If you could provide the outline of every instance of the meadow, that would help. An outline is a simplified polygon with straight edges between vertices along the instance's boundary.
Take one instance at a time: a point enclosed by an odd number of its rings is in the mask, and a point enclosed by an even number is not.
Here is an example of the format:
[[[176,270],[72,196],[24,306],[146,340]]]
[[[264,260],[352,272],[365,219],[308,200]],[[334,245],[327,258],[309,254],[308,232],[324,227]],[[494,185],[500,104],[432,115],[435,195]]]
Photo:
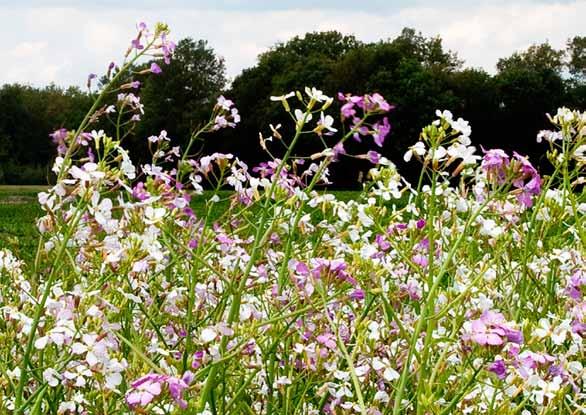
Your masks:
[[[219,95],[208,121],[193,132],[186,148],[174,147],[165,130],[146,137],[152,160],[136,166],[124,146],[124,139],[144,115],[134,68],[142,57],[156,58],[140,73],[156,77],[174,56],[168,26],[159,23],[152,29],[140,23],[120,65],[111,64],[87,116],[75,130],[59,129],[51,134],[57,153],[52,169],[56,183],[44,189],[1,189],[2,233],[0,255],[0,414],[192,414],[339,415],[460,414],[539,415],[585,413],[586,404],[586,218],[586,112],[562,108],[548,116],[552,127],[535,135],[553,169],[543,176],[525,155],[475,147],[469,122],[439,108],[403,156],[404,162],[418,165],[422,173],[415,184],[405,180],[392,162],[378,152],[391,132],[392,105],[378,92],[356,95],[344,91],[331,98],[314,86],[270,98],[289,117],[292,135],[281,134],[279,125],[259,126],[259,145],[268,160],[251,167],[231,153],[194,154],[197,143],[224,129],[237,128],[241,118],[235,102]],[[366,160],[372,165],[360,192],[328,192],[330,166],[348,158]],[[309,137],[324,147],[315,153],[298,145]],[[112,132],[93,128],[102,116],[113,120]],[[349,139],[360,143],[360,149],[350,154]]]
[[[39,239],[39,233],[36,227],[36,220],[42,216],[43,211],[39,205],[37,196],[39,192],[47,191],[50,186],[36,185],[0,185],[0,249],[8,249],[26,262],[33,261]],[[206,213],[205,202],[210,196],[208,192],[201,197],[195,197],[189,204],[197,216],[202,216]],[[232,192],[227,191],[219,195],[223,200],[212,213],[212,219],[217,219],[228,207],[227,200]],[[356,191],[333,191],[337,198],[344,201],[352,200],[360,194]]]

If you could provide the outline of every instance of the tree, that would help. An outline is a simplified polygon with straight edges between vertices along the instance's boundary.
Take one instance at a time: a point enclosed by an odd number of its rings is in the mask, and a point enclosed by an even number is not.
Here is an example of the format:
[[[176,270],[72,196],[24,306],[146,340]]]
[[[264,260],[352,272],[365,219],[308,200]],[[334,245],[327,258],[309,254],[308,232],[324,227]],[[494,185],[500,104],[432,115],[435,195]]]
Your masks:
[[[223,58],[216,55],[214,51],[205,40],[194,40],[189,37],[178,42],[174,56],[169,65],[162,66],[163,72],[159,75],[150,75],[145,77],[140,92],[142,102],[145,106],[144,122],[139,123],[132,145],[140,153],[144,152],[146,138],[151,135],[158,134],[163,128],[167,130],[175,145],[185,145],[188,141],[192,131],[199,125],[205,122],[217,97],[226,85],[225,65]]]
[[[551,71],[559,74],[563,70],[564,64],[563,58],[564,56],[564,51],[555,49],[547,42],[540,44],[535,44],[529,47],[526,51],[513,53],[510,57],[499,59],[497,66],[498,73],[521,68],[534,71]]]
[[[568,61],[567,63],[569,71],[578,81],[586,81],[586,36],[575,36],[567,41],[566,53]]]

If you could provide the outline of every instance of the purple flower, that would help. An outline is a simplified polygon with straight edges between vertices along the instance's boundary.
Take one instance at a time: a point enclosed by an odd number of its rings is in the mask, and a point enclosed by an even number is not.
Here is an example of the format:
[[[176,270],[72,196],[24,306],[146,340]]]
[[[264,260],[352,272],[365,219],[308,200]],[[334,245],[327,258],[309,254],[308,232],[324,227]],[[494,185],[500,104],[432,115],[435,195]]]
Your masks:
[[[335,338],[335,336],[331,333],[323,333],[325,334],[318,335],[317,338],[318,343],[319,343],[332,350],[336,349],[337,345]]]
[[[484,156],[481,164],[481,168],[486,171],[489,176],[496,176],[498,184],[502,184],[505,178],[505,170],[509,164],[509,157],[503,150],[497,149],[492,149],[484,152]]]
[[[187,406],[187,401],[183,398],[183,394],[184,390],[188,388],[188,384],[187,380],[190,381],[194,378],[189,371],[185,373],[181,379],[173,377],[169,377],[167,380],[167,384],[169,389],[169,393],[176,404],[182,409],[186,409],[188,405]]]
[[[381,251],[385,251],[389,250],[391,246],[384,235],[377,234],[375,238],[375,242],[376,242],[378,246]]]
[[[532,207],[532,196],[539,195],[541,188],[542,180],[538,172],[526,158],[514,152],[514,158],[517,166],[517,176],[513,182],[514,186],[521,190],[521,191],[517,198],[520,203],[527,207]]]
[[[499,379],[505,379],[506,375],[506,367],[504,362],[502,359],[498,359],[493,362],[488,368],[488,370],[496,374]]]
[[[378,93],[374,93],[374,94],[367,96],[369,100],[373,105],[372,110],[375,111],[380,111],[387,112],[393,109],[395,107],[391,105],[384,99],[384,97]]]
[[[192,369],[197,369],[202,366],[205,356],[205,352],[203,351],[198,351],[193,354]]]
[[[57,144],[63,142],[67,136],[67,130],[64,128],[62,128],[57,130],[50,134],[50,136],[53,140],[53,142]]]
[[[356,112],[354,108],[354,103],[350,102],[345,103],[341,108],[341,112],[342,118],[351,118],[355,116]]]
[[[146,189],[145,190],[144,183],[142,182],[138,182],[132,190],[132,196],[140,201],[144,201],[150,197],[150,195]]]
[[[140,41],[140,37],[136,37],[138,38],[132,40],[131,43],[131,48],[135,49],[140,50],[144,49],[144,47],[141,43]]]
[[[515,152],[511,161],[509,157],[503,150],[497,149],[493,149],[488,151],[484,150],[485,155],[481,164],[481,168],[485,171],[489,180],[498,185],[504,184],[508,177],[511,179],[511,183],[516,189],[517,199],[520,204],[526,207],[532,207],[532,197],[538,195],[541,191],[542,180],[538,172],[526,158]]]
[[[376,146],[382,147],[385,139],[391,130],[391,126],[389,122],[387,117],[384,117],[382,123],[375,123],[373,126],[373,133],[372,133]]]
[[[162,72],[162,71],[159,65],[153,62],[150,66],[150,72],[154,74],[161,74]]]
[[[491,310],[488,310],[483,312],[479,319],[473,320],[464,324],[465,332],[463,338],[464,342],[469,340],[482,346],[488,345],[491,346],[499,346],[503,344],[507,341],[519,344],[523,342],[523,337],[521,332],[512,328],[502,314]]]
[[[171,56],[176,48],[176,44],[172,41],[168,40],[165,33],[164,32],[161,36],[161,44],[162,42],[161,48],[163,52],[164,60],[165,64],[169,64]]]
[[[586,272],[578,270],[571,276],[569,286],[565,289],[568,296],[575,300],[579,300],[583,297],[582,291],[583,287],[586,288]]]
[[[62,155],[66,153],[67,151],[67,147],[65,143],[65,139],[66,139],[68,133],[66,129],[62,128],[55,131],[49,135],[52,139],[53,143],[57,144],[57,150],[58,154]]]
[[[342,142],[340,140],[333,148],[334,156],[334,160],[338,160],[340,155],[342,155],[346,154],[346,151],[344,147]]]
[[[87,87],[90,88],[93,79],[97,78],[97,75],[93,73],[91,73],[88,75],[87,82]]]
[[[368,151],[366,155],[369,161],[374,164],[379,164],[379,163],[381,159],[381,154],[377,152],[373,151]]]
[[[365,292],[361,289],[354,289],[349,296],[350,299],[357,300],[363,300],[365,297]]]
[[[426,267],[428,264],[428,257],[425,255],[421,254],[417,254],[412,257],[412,259],[413,263],[421,267]]]
[[[149,404],[162,393],[162,386],[167,379],[167,375],[149,374],[138,379],[131,383],[132,390],[126,395],[126,402],[131,408],[137,406],[145,406]]]

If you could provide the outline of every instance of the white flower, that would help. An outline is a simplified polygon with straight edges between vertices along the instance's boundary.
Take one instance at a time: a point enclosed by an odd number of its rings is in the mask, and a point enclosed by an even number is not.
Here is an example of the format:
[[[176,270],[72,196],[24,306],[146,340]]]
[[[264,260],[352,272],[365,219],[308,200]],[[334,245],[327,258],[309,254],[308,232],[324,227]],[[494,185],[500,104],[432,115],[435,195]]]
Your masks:
[[[436,110],[435,114],[436,116],[445,120],[452,125],[453,117],[452,113],[448,110],[440,111],[441,110]]]
[[[200,335],[201,340],[205,343],[209,343],[215,340],[217,336],[217,335],[216,331],[212,328],[208,327],[203,329]]]
[[[308,122],[312,119],[312,114],[308,113],[307,114],[300,110],[301,109],[296,109],[294,112],[296,120],[297,120],[297,125],[300,126]]]
[[[419,141],[415,145],[411,146],[407,152],[405,154],[403,158],[405,162],[409,162],[414,154],[415,154],[420,157],[424,156],[426,154],[426,150],[425,145],[423,142]]]
[[[430,150],[433,155],[433,160],[438,161],[439,161],[443,160],[448,153],[446,149],[442,146],[438,146],[438,148]]]
[[[337,129],[333,128],[334,119],[331,115],[324,116],[323,110],[320,115],[320,119],[318,122],[316,129],[318,132],[324,129],[328,130],[328,131],[333,133],[338,131]]]
[[[545,318],[539,319],[539,327],[534,330],[534,334],[539,338],[549,337],[555,345],[559,345],[563,344],[567,336],[571,331],[571,325],[569,320],[562,321],[560,325],[556,326],[552,326],[549,320]]]
[[[290,92],[286,94],[279,96],[271,96],[270,99],[272,101],[280,101],[284,103],[287,99],[294,96],[295,94],[294,92]]]
[[[227,111],[234,105],[233,101],[225,98],[224,96],[220,95],[217,100],[217,105],[219,106],[223,109]]]
[[[165,217],[166,213],[166,209],[164,208],[154,208],[151,206],[147,206],[144,213],[145,218],[144,222],[147,224],[154,224],[159,222]]]
[[[374,397],[374,401],[385,403],[389,402],[390,398],[388,394],[388,393],[383,390],[379,390],[375,393]]]
[[[34,347],[37,349],[41,350],[45,348],[48,343],[48,338],[47,336],[44,336],[37,338],[34,343]]]
[[[98,336],[94,334],[83,334],[82,339],[83,343],[79,342],[74,343],[71,347],[72,353],[77,354],[85,354],[85,359],[87,363],[91,366],[95,365],[101,361],[105,360],[106,350],[106,346],[102,340],[96,342]]]
[[[447,151],[449,156],[454,158],[461,159],[464,165],[472,165],[476,163],[481,157],[474,154],[477,149],[473,146],[468,146],[458,143],[454,143],[449,147]]]
[[[450,123],[450,124],[453,129],[458,131],[462,134],[459,138],[460,142],[465,145],[470,145],[470,141],[469,137],[471,133],[471,128],[468,121],[461,118],[457,118],[459,119]]]
[[[538,387],[533,391],[533,396],[536,402],[541,406],[544,402],[544,398],[551,399],[555,397],[560,388],[562,381],[561,376],[555,376],[551,382],[548,382],[542,379],[537,375],[531,375],[527,382],[530,386],[534,386]]]
[[[329,100],[331,99],[320,90],[316,89],[315,87],[309,88],[310,87],[305,87],[305,92],[308,96],[309,98],[318,102],[330,101]]]
[[[375,371],[379,372],[383,369],[383,377],[387,382],[391,382],[395,380],[400,378],[399,373],[391,367],[390,361],[386,358],[380,359],[375,357],[372,362],[372,366]]]
[[[56,387],[59,383],[60,379],[60,375],[59,374],[55,369],[51,368],[48,368],[43,371],[43,378],[47,383],[48,385],[52,387]]]
[[[292,382],[288,377],[284,376],[281,376],[275,380],[273,386],[275,388],[282,385],[291,385],[292,383]]]
[[[495,221],[491,219],[484,219],[480,218],[479,221],[481,224],[480,234],[484,236],[488,236],[492,238],[495,238],[501,235],[505,231],[502,227],[497,225]]]
[[[369,334],[368,335],[368,339],[372,340],[377,341],[380,339],[380,324],[375,321],[371,321],[368,325]]]
[[[78,166],[72,166],[69,170],[70,175],[74,178],[79,180],[82,182],[91,182],[105,177],[105,173],[98,170],[98,164],[89,162],[83,165],[81,170]]]

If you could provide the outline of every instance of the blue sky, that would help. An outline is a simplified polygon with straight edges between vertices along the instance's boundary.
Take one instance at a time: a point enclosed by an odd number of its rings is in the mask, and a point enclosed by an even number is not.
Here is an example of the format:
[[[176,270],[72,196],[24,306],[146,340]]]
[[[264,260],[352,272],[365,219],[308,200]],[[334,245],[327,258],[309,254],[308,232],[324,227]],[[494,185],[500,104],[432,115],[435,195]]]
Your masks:
[[[332,29],[355,35],[364,42],[395,37],[404,26],[413,27],[428,36],[441,35],[446,47],[457,52],[467,65],[493,72],[497,59],[538,42],[549,41],[556,47],[562,47],[569,36],[585,35],[586,0],[531,1],[527,0],[460,1],[400,0],[365,0],[361,1],[333,0],[312,1],[308,0],[258,0],[254,1],[234,0],[215,1],[209,0],[153,0],[124,2],[111,0],[94,1],[48,0],[14,1],[0,0],[0,35],[4,42],[3,69],[0,73],[0,83],[19,82],[41,85],[53,82],[59,85],[82,85],[89,72],[100,73],[107,63],[120,57],[134,31],[136,22],[143,20],[151,23],[163,21],[169,24],[176,39],[187,37],[207,39],[216,52],[225,58],[229,76],[233,77],[244,68],[254,65],[257,55],[275,43],[309,31]]]

